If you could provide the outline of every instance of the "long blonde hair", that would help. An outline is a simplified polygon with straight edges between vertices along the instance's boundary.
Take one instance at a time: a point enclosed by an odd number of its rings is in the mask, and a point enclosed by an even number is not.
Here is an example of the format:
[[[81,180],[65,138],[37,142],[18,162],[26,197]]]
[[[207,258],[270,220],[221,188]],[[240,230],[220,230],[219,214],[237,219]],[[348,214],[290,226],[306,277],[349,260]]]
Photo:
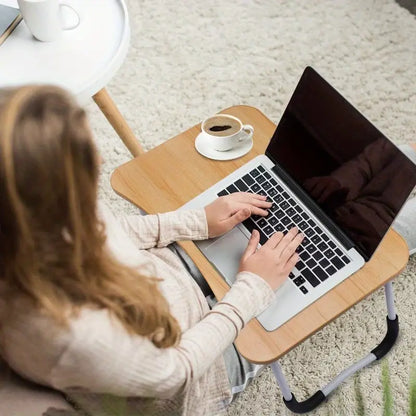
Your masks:
[[[168,303],[158,289],[157,279],[141,275],[138,271],[121,264],[107,251],[105,229],[97,216],[98,157],[87,122],[85,113],[63,89],[51,86],[27,86],[19,88],[0,90],[0,277],[11,296],[23,295],[63,326],[67,325],[69,317],[76,315],[83,306],[89,306],[108,309],[120,321],[128,332],[149,337],[157,347],[173,346],[181,336],[178,323],[170,313]]]

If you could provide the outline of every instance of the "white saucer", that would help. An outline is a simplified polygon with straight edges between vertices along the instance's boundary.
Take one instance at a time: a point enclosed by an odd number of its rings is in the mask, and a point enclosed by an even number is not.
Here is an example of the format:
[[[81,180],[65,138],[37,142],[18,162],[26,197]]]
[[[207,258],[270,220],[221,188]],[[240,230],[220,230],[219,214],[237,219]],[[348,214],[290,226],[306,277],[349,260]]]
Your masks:
[[[202,155],[210,159],[223,161],[235,159],[241,157],[246,154],[252,149],[253,145],[253,139],[247,141],[237,147],[227,151],[218,151],[213,149],[208,145],[207,140],[210,140],[204,133],[200,133],[196,138],[195,143],[195,147],[198,152]]]

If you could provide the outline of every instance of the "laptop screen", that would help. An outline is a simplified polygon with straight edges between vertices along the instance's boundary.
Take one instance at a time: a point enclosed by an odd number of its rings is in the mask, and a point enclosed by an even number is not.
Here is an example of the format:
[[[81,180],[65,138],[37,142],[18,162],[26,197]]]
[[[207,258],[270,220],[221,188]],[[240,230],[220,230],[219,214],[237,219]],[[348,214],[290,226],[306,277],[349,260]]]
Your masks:
[[[367,258],[371,257],[377,247],[412,190],[416,184],[416,166],[376,128],[317,73],[308,66],[303,74],[281,119],[266,151],[266,155],[286,171],[320,207],[346,234]]]

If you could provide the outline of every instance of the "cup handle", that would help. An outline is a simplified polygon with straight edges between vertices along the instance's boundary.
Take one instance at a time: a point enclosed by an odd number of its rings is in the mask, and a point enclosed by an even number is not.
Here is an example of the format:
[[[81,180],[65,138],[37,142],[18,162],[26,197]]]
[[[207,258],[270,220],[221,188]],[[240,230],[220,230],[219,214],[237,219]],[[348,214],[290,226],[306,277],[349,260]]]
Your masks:
[[[73,11],[77,17],[77,21],[75,24],[66,26],[67,25],[63,25],[62,28],[64,30],[71,30],[77,28],[80,24],[80,20],[81,20],[79,15],[73,7],[65,3],[62,3],[58,6],[61,8],[67,7]]]
[[[239,139],[239,142],[247,141],[251,139],[253,135],[254,131],[254,130],[253,126],[247,124],[242,126],[242,132],[243,130],[246,134],[245,135],[241,135]]]

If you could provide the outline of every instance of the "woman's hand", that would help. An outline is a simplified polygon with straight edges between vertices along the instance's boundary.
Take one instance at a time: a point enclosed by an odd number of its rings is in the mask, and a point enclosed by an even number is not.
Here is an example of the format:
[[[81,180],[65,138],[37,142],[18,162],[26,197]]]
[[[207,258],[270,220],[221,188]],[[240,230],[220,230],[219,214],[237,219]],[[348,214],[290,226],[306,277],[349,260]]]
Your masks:
[[[219,236],[229,231],[235,226],[251,216],[252,215],[267,216],[267,209],[271,207],[271,203],[266,201],[266,197],[264,196],[251,193],[240,192],[220,197],[210,204],[205,207],[206,216],[208,225],[208,233],[210,238]]]
[[[293,227],[286,235],[280,232],[274,233],[264,245],[257,249],[259,242],[259,232],[254,230],[250,239],[246,250],[241,259],[239,271],[246,271],[251,272],[261,277],[275,290],[284,282],[298,261],[299,257],[295,250],[301,243],[304,237],[303,234],[299,233],[297,228]]]

